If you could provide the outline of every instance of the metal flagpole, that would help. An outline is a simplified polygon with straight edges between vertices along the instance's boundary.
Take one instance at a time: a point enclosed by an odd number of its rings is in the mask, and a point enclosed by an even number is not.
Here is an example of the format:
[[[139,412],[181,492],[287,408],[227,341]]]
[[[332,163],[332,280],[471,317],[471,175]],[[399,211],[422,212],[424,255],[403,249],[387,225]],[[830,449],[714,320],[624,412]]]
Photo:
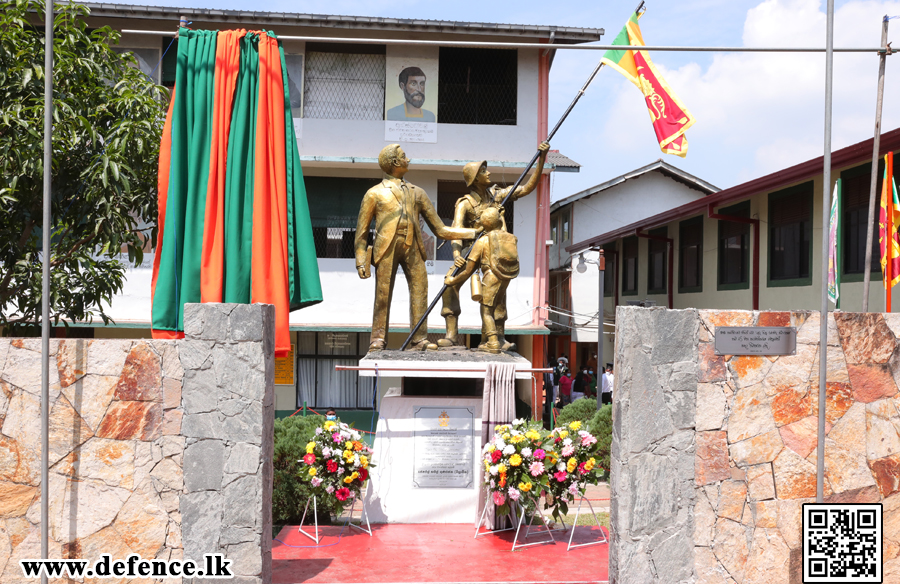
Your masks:
[[[868,312],[869,293],[871,273],[872,247],[874,235],[874,218],[879,155],[884,84],[886,57],[888,52],[887,45],[889,18],[886,14],[882,22],[882,30],[881,45],[883,50],[880,55],[877,96],[876,105],[875,130],[874,134],[870,190],[864,273],[863,298],[862,312]]]
[[[820,323],[818,416],[816,502],[822,504],[824,495],[824,483],[825,427],[827,355],[828,304],[827,285],[828,259],[828,236],[830,220],[829,214],[830,206],[832,116],[833,66],[834,0],[828,0],[827,7],[826,49],[825,121],[822,214],[823,225],[822,234],[822,277]]]
[[[44,120],[43,196],[42,251],[42,303],[41,320],[42,342],[41,421],[41,525],[40,529],[41,545],[41,559],[48,559],[49,552],[48,511],[49,491],[48,487],[49,475],[48,463],[49,455],[49,338],[50,316],[50,253],[52,142],[53,57],[53,38],[54,0],[46,0],[45,11]],[[42,570],[41,577],[42,584],[47,584],[47,574]]]
[[[546,138],[547,143],[551,140],[585,92],[603,65],[602,58],[573,100]],[[411,341],[412,337],[416,333],[426,320],[447,288],[445,283],[427,308],[423,315],[411,330],[408,336],[402,345],[400,350],[405,350]],[[537,151],[514,184],[508,191],[500,206],[505,206],[506,202],[515,192],[535,163],[540,155],[540,151]],[[465,252],[463,258],[467,260],[474,246],[470,246]],[[642,0],[634,12],[640,12],[646,2]],[[455,268],[451,276],[455,276],[464,268]],[[482,235],[483,231],[479,231],[473,240],[477,240]],[[623,47],[615,47],[620,50]]]

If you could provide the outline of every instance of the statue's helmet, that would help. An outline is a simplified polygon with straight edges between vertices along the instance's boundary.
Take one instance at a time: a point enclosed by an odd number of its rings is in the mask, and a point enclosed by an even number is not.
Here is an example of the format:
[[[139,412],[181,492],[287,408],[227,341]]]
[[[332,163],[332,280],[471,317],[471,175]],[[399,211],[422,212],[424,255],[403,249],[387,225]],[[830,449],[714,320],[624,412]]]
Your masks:
[[[466,164],[463,169],[464,179],[467,187],[471,187],[478,173],[482,168],[486,168],[486,161],[482,161],[480,162],[471,162]]]

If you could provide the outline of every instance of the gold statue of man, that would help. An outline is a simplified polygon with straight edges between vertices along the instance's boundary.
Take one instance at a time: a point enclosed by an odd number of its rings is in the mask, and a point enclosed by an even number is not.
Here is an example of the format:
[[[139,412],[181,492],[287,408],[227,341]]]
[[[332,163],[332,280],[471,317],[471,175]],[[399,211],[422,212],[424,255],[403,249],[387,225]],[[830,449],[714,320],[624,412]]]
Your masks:
[[[452,227],[482,230],[481,217],[485,210],[492,207],[498,207],[501,224],[499,228],[506,231],[506,224],[501,203],[510,191],[512,187],[502,188],[492,184],[486,161],[467,163],[463,169],[463,175],[470,192],[459,199],[456,203]],[[445,338],[439,340],[438,345],[444,347],[456,345],[458,334],[458,319],[461,312],[459,298],[459,291],[464,279],[452,286],[448,285],[442,297],[442,308],[441,315],[445,318],[446,328]],[[535,171],[531,175],[527,183],[519,187],[509,198],[514,201],[527,195],[535,189],[539,181],[550,145],[546,141],[539,146],[540,154]],[[497,325],[499,341],[503,350],[515,350],[515,345],[505,340],[505,324],[506,316],[505,287],[497,301],[494,317]],[[460,269],[466,264],[462,256],[463,249],[474,242],[470,240],[453,240],[451,244],[455,266]],[[482,337],[487,334],[483,328]]]
[[[385,348],[385,340],[389,322],[390,304],[398,266],[402,266],[409,289],[411,327],[424,315],[427,307],[427,274],[425,265],[426,253],[419,225],[420,215],[437,237],[448,240],[474,238],[476,231],[472,229],[446,227],[442,222],[424,190],[404,180],[410,161],[399,144],[390,144],[379,153],[379,164],[384,174],[381,182],[367,191],[362,202],[356,231],[355,244],[356,266],[361,279],[369,278],[367,251],[367,241],[370,223],[375,220],[375,235],[371,261],[375,268],[376,281],[372,328],[369,351],[377,351]],[[436,349],[438,346],[427,342],[427,328],[422,326],[411,339],[410,350]]]

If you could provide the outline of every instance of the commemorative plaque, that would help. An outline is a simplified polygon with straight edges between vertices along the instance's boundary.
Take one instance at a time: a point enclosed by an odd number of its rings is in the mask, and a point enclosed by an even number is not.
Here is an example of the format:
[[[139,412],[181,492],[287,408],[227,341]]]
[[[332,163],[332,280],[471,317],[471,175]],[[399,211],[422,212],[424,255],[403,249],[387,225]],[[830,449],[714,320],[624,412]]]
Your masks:
[[[715,354],[720,355],[791,355],[796,354],[796,327],[717,327],[715,333]]]
[[[459,407],[455,408],[417,407],[415,411],[413,486],[417,488],[471,488],[473,484],[473,411],[469,408]]]

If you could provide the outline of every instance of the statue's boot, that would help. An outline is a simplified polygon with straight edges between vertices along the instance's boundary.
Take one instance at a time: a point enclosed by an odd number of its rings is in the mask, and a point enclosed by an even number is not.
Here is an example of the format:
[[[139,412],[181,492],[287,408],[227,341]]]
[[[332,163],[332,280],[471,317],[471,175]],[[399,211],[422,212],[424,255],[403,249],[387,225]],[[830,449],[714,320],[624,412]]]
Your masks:
[[[445,337],[437,341],[437,345],[440,347],[449,347],[459,344],[457,343],[458,335],[458,317],[451,315],[445,317],[446,327],[446,333]]]
[[[382,339],[373,339],[370,344],[369,349],[368,347],[368,352],[375,352],[379,351],[384,350],[385,346],[385,341]]]
[[[416,343],[409,345],[407,348],[408,351],[416,351],[437,350],[438,346],[434,343],[430,343],[426,338]]]
[[[490,335],[485,343],[479,345],[478,349],[487,352],[497,354],[501,352],[501,344],[498,340],[497,335]]]

